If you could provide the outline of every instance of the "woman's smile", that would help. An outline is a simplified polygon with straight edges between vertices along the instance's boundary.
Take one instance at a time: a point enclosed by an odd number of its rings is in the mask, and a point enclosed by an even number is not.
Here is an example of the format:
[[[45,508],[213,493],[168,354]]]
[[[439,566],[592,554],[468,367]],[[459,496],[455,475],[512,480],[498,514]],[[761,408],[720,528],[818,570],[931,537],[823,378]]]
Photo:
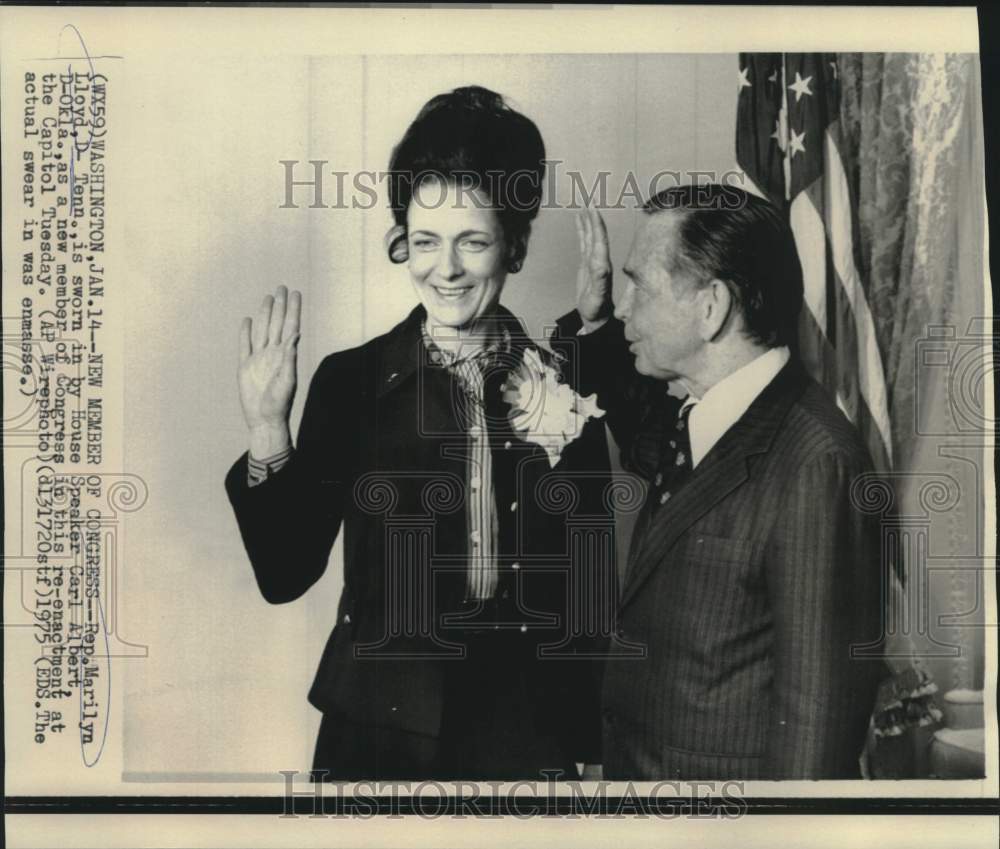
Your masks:
[[[461,299],[475,288],[473,285],[454,286],[444,287],[432,285],[431,287],[441,299],[449,302],[453,302]]]

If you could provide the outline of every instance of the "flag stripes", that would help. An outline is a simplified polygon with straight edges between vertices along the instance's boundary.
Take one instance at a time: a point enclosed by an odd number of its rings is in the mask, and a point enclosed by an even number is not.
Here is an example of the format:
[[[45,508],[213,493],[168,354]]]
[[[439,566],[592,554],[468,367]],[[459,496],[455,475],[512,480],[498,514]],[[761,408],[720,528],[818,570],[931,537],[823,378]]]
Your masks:
[[[805,303],[799,327],[800,355],[812,374],[836,397],[839,405],[861,431],[878,469],[890,469],[893,453],[887,393],[876,325],[855,260],[856,205],[851,195],[839,141],[839,86],[836,54],[741,54],[738,79],[739,91],[736,146],[738,162],[757,191],[785,210],[795,238],[803,273]]]

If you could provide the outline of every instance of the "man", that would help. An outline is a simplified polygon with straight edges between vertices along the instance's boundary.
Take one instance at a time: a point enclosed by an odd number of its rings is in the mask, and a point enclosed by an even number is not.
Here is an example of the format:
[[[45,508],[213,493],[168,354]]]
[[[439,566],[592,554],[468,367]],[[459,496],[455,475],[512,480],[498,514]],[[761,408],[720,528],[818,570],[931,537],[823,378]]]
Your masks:
[[[803,298],[802,276],[792,235],[779,210],[736,188],[716,186],[670,188],[647,201],[624,271],[630,282],[611,318],[611,273],[606,232],[598,213],[589,210],[582,219],[581,243],[584,251],[578,312],[561,320],[559,339],[578,335],[585,390],[596,389],[622,453],[622,465],[648,481],[648,494],[636,526],[618,608],[617,647],[645,646],[642,659],[608,658],[602,701],[604,776],[615,779],[805,779],[858,777],[858,763],[877,686],[878,663],[851,657],[851,647],[869,642],[879,633],[880,561],[878,526],[851,503],[852,483],[873,467],[858,433],[822,388],[807,376],[794,354],[797,317]],[[667,383],[678,384],[688,395],[684,403],[667,394]]]

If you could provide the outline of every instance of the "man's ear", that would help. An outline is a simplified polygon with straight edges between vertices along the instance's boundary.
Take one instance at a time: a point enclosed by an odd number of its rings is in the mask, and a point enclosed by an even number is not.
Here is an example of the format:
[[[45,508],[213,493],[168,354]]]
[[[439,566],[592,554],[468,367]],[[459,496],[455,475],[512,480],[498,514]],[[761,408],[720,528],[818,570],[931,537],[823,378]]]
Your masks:
[[[713,278],[698,292],[699,302],[699,311],[701,327],[701,337],[706,343],[716,340],[725,327],[735,306],[735,301],[731,289],[724,281]]]

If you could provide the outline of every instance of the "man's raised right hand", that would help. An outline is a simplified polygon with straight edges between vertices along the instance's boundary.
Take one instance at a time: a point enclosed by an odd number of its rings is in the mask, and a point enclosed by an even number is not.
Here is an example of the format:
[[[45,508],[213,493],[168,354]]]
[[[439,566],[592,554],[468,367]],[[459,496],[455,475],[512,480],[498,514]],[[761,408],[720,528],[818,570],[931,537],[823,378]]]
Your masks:
[[[612,288],[613,273],[607,229],[603,218],[597,209],[588,205],[577,214],[576,222],[580,248],[580,262],[577,278],[577,308],[585,327],[589,330],[595,329],[605,322],[613,313]]]

